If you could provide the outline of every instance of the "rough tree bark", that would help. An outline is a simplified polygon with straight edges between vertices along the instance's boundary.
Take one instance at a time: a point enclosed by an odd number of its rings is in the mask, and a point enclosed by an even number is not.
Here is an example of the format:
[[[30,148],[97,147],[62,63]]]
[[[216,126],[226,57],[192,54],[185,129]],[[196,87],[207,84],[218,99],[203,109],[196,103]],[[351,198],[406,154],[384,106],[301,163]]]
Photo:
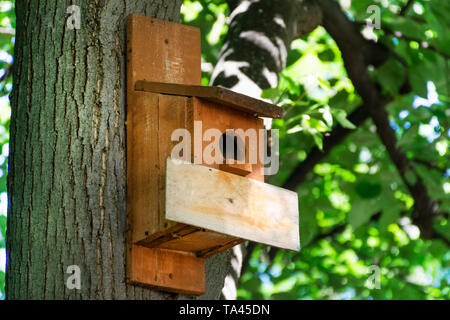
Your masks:
[[[260,98],[263,89],[277,86],[279,73],[285,66],[290,43],[297,38],[312,31],[320,23],[321,13],[319,9],[313,2],[304,0],[261,1],[251,0],[229,0],[229,6],[232,12],[229,18],[229,30],[211,79],[211,84],[223,86],[256,98]]]
[[[6,292],[8,299],[173,299],[179,296],[127,285],[125,281],[125,239],[126,173],[124,120],[125,116],[125,18],[130,12],[178,22],[181,1],[116,0],[76,1],[81,10],[80,30],[68,28],[66,22],[70,15],[66,11],[73,1],[22,0],[16,2],[17,28],[14,73],[14,88],[11,98],[12,112],[8,186],[9,202],[8,216]],[[81,270],[81,290],[70,290],[65,286],[69,276],[66,272],[69,265],[78,265]]]

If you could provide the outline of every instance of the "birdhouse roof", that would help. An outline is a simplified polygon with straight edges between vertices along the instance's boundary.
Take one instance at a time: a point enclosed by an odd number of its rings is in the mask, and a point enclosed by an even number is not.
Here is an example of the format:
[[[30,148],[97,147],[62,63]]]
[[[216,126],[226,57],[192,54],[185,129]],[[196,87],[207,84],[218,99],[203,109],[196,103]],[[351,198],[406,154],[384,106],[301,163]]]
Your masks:
[[[187,96],[200,98],[228,106],[249,114],[264,117],[277,118],[281,118],[283,114],[283,109],[273,104],[257,99],[238,93],[222,87],[177,84],[143,81],[141,80],[136,82],[135,87],[135,91],[143,91],[171,95]]]

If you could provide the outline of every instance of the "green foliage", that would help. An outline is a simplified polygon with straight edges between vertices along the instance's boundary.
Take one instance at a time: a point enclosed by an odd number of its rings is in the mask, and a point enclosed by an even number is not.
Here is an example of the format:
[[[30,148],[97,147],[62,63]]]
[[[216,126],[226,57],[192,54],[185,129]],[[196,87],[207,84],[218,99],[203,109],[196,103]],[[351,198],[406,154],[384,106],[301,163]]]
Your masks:
[[[229,14],[228,5],[223,1],[218,0],[200,1],[192,1],[188,0],[183,2],[181,12],[183,23],[191,25],[200,29],[201,33],[202,63],[202,85],[208,85],[212,72],[213,66],[217,63],[217,59],[222,46],[223,41],[228,29],[226,22],[226,18]]]
[[[448,247],[450,228],[447,216],[436,217],[433,228],[445,239],[423,240],[412,219],[414,201],[376,134],[374,125],[369,121],[357,128],[346,117],[363,103],[347,75],[339,48],[323,28],[319,27],[311,33],[293,42],[289,51],[285,70],[280,74],[278,87],[265,90],[261,96],[285,108],[284,118],[273,121],[273,127],[280,130],[280,171],[269,183],[282,186],[294,168],[300,164],[315,147],[323,149],[323,138],[338,124],[355,131],[331,152],[308,176],[307,180],[298,187],[300,216],[301,253],[295,253],[279,250],[272,260],[267,248],[259,246],[252,253],[248,267],[241,278],[237,296],[242,299],[450,299],[450,254]],[[398,145],[411,161],[415,171],[407,171],[405,175],[408,183],[413,184],[419,180],[425,183],[430,196],[439,202],[441,210],[450,212],[450,183],[447,178],[450,161],[448,155],[450,95],[448,58],[450,54],[449,27],[450,3],[436,0],[417,0],[402,17],[398,14],[407,1],[388,1],[357,0],[352,2],[345,14],[362,24],[371,15],[366,11],[368,6],[375,4],[381,8],[381,30],[372,30],[378,42],[386,46],[393,54],[384,64],[370,70],[371,78],[391,100],[386,109],[398,139]],[[209,1],[184,2],[189,7],[197,6],[198,13],[195,18],[183,20],[189,24],[202,26],[203,30],[210,30],[214,23],[202,17]],[[373,268],[379,270],[380,289],[369,286]],[[218,49],[211,54],[204,45],[203,54],[214,65]],[[405,94],[400,93],[407,79],[413,91]],[[225,25],[219,35],[227,33]],[[227,14],[227,9],[221,9],[220,13]],[[220,6],[218,1],[214,1],[214,6]],[[212,44],[220,46],[220,41]]]

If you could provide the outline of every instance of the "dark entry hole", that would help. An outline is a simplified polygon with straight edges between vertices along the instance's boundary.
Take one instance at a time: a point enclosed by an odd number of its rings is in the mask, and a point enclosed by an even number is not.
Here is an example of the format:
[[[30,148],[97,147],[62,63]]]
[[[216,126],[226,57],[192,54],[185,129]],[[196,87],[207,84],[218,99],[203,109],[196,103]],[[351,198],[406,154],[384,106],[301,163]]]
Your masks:
[[[242,146],[241,142],[238,136],[234,135],[235,134],[223,133],[220,139],[220,149],[225,159],[233,159],[237,161],[243,161],[243,157]]]

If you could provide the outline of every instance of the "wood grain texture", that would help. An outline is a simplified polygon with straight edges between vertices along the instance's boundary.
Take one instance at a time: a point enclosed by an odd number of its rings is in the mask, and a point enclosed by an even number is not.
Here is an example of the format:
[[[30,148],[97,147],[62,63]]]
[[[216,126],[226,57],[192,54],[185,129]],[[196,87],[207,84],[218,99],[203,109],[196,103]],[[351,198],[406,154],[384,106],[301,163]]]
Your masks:
[[[171,140],[171,136],[173,131],[180,128],[184,128],[185,124],[186,103],[188,98],[181,96],[159,95],[158,114],[158,127],[157,132],[151,133],[158,136],[158,147],[157,151],[158,161],[157,165],[159,169],[160,176],[158,188],[159,198],[158,231],[167,229],[176,225],[172,222],[166,221],[164,217],[165,199],[165,169],[166,159],[171,153],[173,147],[178,143]],[[157,186],[153,186],[155,189]]]
[[[127,89],[132,91],[134,90],[136,81],[142,80],[191,85],[201,85],[201,61],[200,38],[200,30],[191,26],[183,25],[135,14],[132,14],[127,17]]]
[[[160,248],[193,253],[198,257],[203,257],[205,258],[225,250],[244,241],[242,239],[228,235],[223,234],[201,228],[178,223],[177,222],[174,226],[166,230],[153,234],[145,239],[138,242],[136,244],[150,248]]]
[[[132,14],[127,17],[127,173],[127,219],[129,246],[133,243],[143,240],[153,234],[172,227],[172,223],[165,221],[163,212],[158,213],[164,206],[164,169],[166,157],[170,155],[173,144],[170,140],[172,130],[185,127],[185,106],[187,98],[134,91],[135,83],[140,80],[162,81],[186,84],[201,84],[200,49],[200,29],[139,15]]]
[[[185,127],[185,97],[163,96],[156,93],[147,93],[134,90],[136,81],[141,80],[160,81],[187,84],[201,84],[200,30],[196,28],[133,14],[127,16],[127,174],[127,283],[156,286],[165,290],[189,294],[200,294],[204,292],[204,261],[198,258],[192,253],[159,249],[150,249],[143,246],[156,238],[167,239],[167,230],[181,231],[185,226],[165,221],[163,212],[164,204],[164,169],[165,159],[170,153],[173,144],[170,139],[172,129]]]
[[[299,247],[298,199],[296,193],[274,186],[211,168],[168,158],[166,165],[166,218],[175,221],[253,241],[286,249],[298,251]]]
[[[134,93],[134,103],[129,108],[127,124],[127,221],[129,233],[128,238],[134,243],[160,230],[159,208],[158,204],[159,200],[159,191],[157,187],[160,180],[159,160],[158,153],[159,144],[157,132],[158,132],[158,94],[139,92]]]
[[[193,254],[184,252],[169,250],[148,248],[141,246],[133,245],[133,265],[134,267],[129,279],[130,282],[141,285],[154,286],[169,291],[187,294],[200,295],[204,293],[205,289],[205,262],[203,258],[198,258]]]
[[[251,115],[256,116],[275,118],[281,118],[283,115],[283,109],[273,104],[238,93],[222,87],[191,85],[186,85],[170,83],[143,81],[137,81],[134,90],[160,93],[164,94],[185,96],[202,98],[219,104],[225,107],[230,107],[244,112]]]

